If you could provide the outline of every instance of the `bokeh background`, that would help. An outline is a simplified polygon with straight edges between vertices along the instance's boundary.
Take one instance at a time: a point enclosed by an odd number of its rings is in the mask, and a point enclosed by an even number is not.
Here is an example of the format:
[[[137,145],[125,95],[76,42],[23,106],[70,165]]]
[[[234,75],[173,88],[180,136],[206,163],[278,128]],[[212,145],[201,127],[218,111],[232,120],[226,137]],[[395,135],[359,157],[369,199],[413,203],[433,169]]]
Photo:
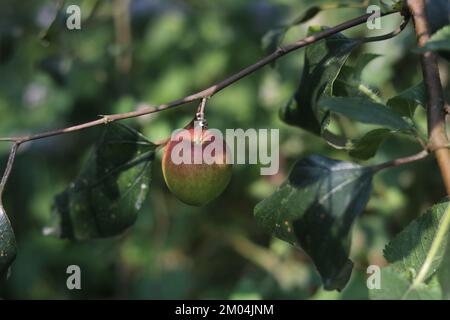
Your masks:
[[[75,242],[44,236],[43,230],[50,220],[53,197],[60,192],[75,178],[85,156],[102,130],[97,128],[37,141],[21,147],[4,198],[5,206],[17,236],[18,252],[9,280],[0,287],[0,297],[8,299],[77,299],[81,298],[184,299],[214,298],[335,299],[367,299],[366,269],[369,264],[385,265],[382,253],[383,247],[393,236],[426,208],[443,197],[444,192],[438,170],[433,159],[387,171],[375,178],[372,197],[367,208],[354,225],[351,258],[356,264],[351,281],[343,293],[323,291],[317,272],[306,255],[265,232],[253,219],[253,207],[281,185],[294,160],[312,154],[319,154],[342,160],[351,160],[346,153],[332,148],[323,140],[297,128],[287,126],[278,119],[278,109],[286,103],[297,87],[301,74],[303,55],[301,49],[279,60],[275,67],[267,67],[229,87],[210,99],[207,112],[210,128],[280,128],[280,173],[274,176],[260,176],[258,165],[236,165],[230,185],[221,197],[201,209],[184,205],[170,194],[162,178],[159,153],[154,165],[150,194],[135,225],[122,235],[109,239]],[[188,1],[164,0],[67,1],[58,9],[58,1],[21,1],[6,0],[0,2],[0,137],[48,130],[92,120],[100,115],[134,110],[140,102],[155,105],[173,100],[210,85],[254,62],[265,54],[260,40],[268,30],[292,19],[315,1],[281,0],[229,0],[225,1],[193,0]],[[415,46],[415,38],[410,25],[402,34],[394,39],[361,47],[350,57],[350,63],[365,51],[380,54],[363,72],[364,79],[384,100],[421,81],[419,58],[411,51]],[[123,122],[138,128],[153,142],[168,137],[174,129],[184,126],[193,116],[197,106],[193,104],[149,116]],[[375,163],[416,152],[421,148],[412,140],[400,136],[388,139],[382,146],[376,157],[366,163]],[[308,23],[330,26],[364,13],[364,9],[347,9],[324,11]],[[368,31],[364,25],[344,33],[349,36],[375,35],[392,30],[401,22],[397,15],[382,20],[382,30]],[[82,11],[81,30],[66,30],[65,6],[78,3]],[[80,265],[82,272],[82,290],[69,291],[66,287],[66,267],[72,264]],[[288,43],[304,36],[307,26],[300,26],[289,31],[284,41]],[[449,88],[449,65],[441,61],[442,80],[448,94]],[[4,142],[0,146],[0,162],[4,167],[10,146]],[[360,127],[347,121],[343,124],[351,134],[358,135]],[[417,121],[424,131],[426,125],[423,111],[419,111]]]

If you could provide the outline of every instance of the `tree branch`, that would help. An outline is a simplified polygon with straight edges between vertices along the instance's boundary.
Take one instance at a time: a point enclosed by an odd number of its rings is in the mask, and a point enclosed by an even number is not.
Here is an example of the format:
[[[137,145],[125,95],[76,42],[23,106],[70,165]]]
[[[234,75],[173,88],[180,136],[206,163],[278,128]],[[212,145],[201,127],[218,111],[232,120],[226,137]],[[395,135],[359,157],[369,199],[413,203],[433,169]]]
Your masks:
[[[422,151],[414,155],[396,159],[383,163],[376,165],[372,167],[375,172],[379,171],[384,169],[391,168],[415,162],[421,160],[425,158],[430,154],[427,149]]]
[[[309,45],[333,35],[364,23],[365,23],[372,14],[366,14],[345,22],[336,26],[314,34],[284,47],[280,47],[276,51],[224,80],[198,92],[172,102],[154,107],[146,107],[140,110],[120,114],[104,115],[99,119],[85,123],[57,130],[24,136],[0,138],[0,141],[7,141],[21,143],[77,131],[111,122],[145,115],[158,112],[195,101],[210,97],[220,91],[252,73],[291,52]],[[385,40],[399,33],[395,31],[387,35],[374,38],[369,41],[381,40]],[[381,14],[384,16],[396,13],[394,12]],[[361,44],[368,39],[360,38]],[[400,31],[404,28],[404,23],[401,24]]]
[[[428,131],[431,148],[434,152],[436,156],[445,185],[447,193],[450,197],[450,149],[441,147],[449,145],[445,130],[445,112],[444,105],[445,105],[442,85],[440,79],[438,64],[436,55],[433,52],[429,51],[422,54],[421,60],[422,64],[423,75],[427,90],[428,102],[427,115],[428,127]],[[427,20],[425,0],[408,0],[407,5],[413,17],[419,47],[423,47],[430,38],[429,24]]]
[[[0,208],[2,205],[2,198],[4,190],[11,172],[15,158],[17,150],[19,146],[19,143],[14,143],[11,149],[7,163],[5,170],[0,182]]]

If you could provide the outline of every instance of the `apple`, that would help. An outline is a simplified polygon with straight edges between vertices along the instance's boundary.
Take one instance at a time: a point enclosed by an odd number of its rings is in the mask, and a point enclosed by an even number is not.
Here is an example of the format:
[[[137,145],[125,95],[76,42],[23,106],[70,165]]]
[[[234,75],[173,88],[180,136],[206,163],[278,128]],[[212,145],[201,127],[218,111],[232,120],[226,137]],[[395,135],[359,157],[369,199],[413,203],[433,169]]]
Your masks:
[[[229,149],[222,137],[211,130],[196,127],[194,128],[182,130],[172,135],[171,139],[167,144],[162,160],[162,170],[165,181],[169,189],[178,199],[187,204],[195,206],[202,206],[215,199],[222,193],[230,181],[232,173],[232,166],[227,160],[230,155]]]

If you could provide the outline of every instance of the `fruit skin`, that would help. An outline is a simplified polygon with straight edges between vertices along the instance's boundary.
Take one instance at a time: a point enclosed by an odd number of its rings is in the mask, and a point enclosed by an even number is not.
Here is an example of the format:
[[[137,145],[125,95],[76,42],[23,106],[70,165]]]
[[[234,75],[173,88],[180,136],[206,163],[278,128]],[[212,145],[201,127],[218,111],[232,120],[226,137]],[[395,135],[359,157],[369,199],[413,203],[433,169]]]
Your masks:
[[[162,161],[162,170],[165,181],[169,189],[178,199],[187,204],[195,206],[201,206],[206,204],[220,195],[224,190],[230,181],[232,173],[232,165],[225,162],[230,153],[229,149],[224,140],[219,141],[214,139],[221,139],[221,137],[214,136],[209,130],[194,128],[184,131],[185,139],[182,133],[174,135],[167,144]],[[195,155],[200,156],[199,153],[204,151],[206,147],[214,142],[217,146],[220,142],[223,147],[212,154],[214,160],[212,164],[208,164],[203,162],[199,164],[194,163]],[[191,149],[191,161],[188,163],[174,163],[171,156],[173,150],[179,143],[183,143],[184,146]]]

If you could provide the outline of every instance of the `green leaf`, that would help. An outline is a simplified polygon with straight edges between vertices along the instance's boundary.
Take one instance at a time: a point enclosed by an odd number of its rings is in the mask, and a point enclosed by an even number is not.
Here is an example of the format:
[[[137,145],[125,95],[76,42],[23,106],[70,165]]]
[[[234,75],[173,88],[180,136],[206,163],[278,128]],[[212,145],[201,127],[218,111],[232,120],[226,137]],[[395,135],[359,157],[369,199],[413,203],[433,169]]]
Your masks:
[[[10,222],[3,207],[0,202],[0,281],[6,277],[10,266],[15,259],[17,251],[16,242],[13,230]]]
[[[328,290],[340,290],[344,288],[351,275],[352,263],[348,258],[351,241],[351,227],[354,220],[365,208],[371,192],[372,170],[352,163],[339,161],[319,156],[311,156],[297,162],[294,166],[287,181],[271,196],[256,205],[254,212],[255,218],[275,236],[294,245],[303,249],[312,259],[323,280],[324,288]]]
[[[284,26],[280,27],[276,27],[266,32],[262,39],[262,46],[264,50],[265,51],[269,53],[274,52],[281,44],[285,35],[285,34],[289,28]]]
[[[334,84],[334,90],[335,96],[365,96],[369,98],[375,102],[381,102],[381,100],[371,87],[363,83],[362,78],[362,73],[365,68],[370,62],[379,57],[379,55],[375,54],[366,53],[358,57],[354,65],[350,66],[344,65],[339,74]]]
[[[363,8],[367,6],[366,2],[361,3],[361,1],[357,0],[339,0],[335,1],[325,0],[315,0],[316,3],[300,13],[292,22],[276,27],[270,30],[263,36],[262,41],[262,46],[264,50],[268,52],[272,52],[276,50],[281,44],[285,35],[291,28],[302,24],[312,19],[323,10],[335,9],[340,8]]]
[[[427,257],[430,253],[430,249],[436,238],[439,228],[443,227],[442,220],[448,206],[448,202],[444,202],[435,205],[417,219],[412,222],[393,239],[386,247],[384,251],[384,255],[388,262],[392,263],[393,268],[399,272],[412,274],[413,278],[417,276],[424,264]],[[431,277],[439,267],[446,248],[446,241],[443,241],[434,256],[426,270],[424,281]],[[448,227],[445,234],[447,240],[448,232]]]
[[[151,176],[151,163],[154,158],[156,146],[139,133],[126,126],[117,124],[112,124],[107,126],[105,131],[88,160],[84,165],[79,177],[63,192],[55,197],[54,206],[55,217],[53,227],[48,229],[46,233],[55,234],[62,238],[79,239],[99,238],[117,235],[133,224],[137,218],[137,214],[148,193]]]
[[[379,0],[382,10],[382,12],[386,12],[401,11],[402,9],[403,4],[404,0]]]
[[[365,53],[360,55],[352,65],[345,65],[342,69],[340,73],[336,82],[340,82],[340,81],[349,83],[350,82],[355,82],[359,83],[361,80],[363,71],[367,65],[375,59],[381,56],[380,55],[371,53]]]
[[[40,32],[40,39],[44,42],[45,46],[54,41],[63,32],[68,29],[65,24],[66,14],[66,9],[71,3],[64,0],[55,1],[54,8],[53,8],[55,13],[50,22],[48,26]],[[82,13],[81,18],[82,22],[86,22],[92,15],[95,11],[99,4],[99,0],[83,0],[78,4]]]
[[[441,263],[441,266],[438,272],[438,278],[442,289],[443,299],[449,300],[450,298],[450,237],[447,241],[447,246],[445,254],[443,259]]]
[[[353,157],[358,159],[367,160],[375,156],[377,151],[386,138],[391,135],[391,131],[387,129],[376,129],[371,131],[366,134],[360,139],[353,140],[349,148],[349,155]]]
[[[441,289],[437,281],[437,271],[441,268],[446,269],[446,265],[442,265],[448,242],[450,221],[450,209],[449,202],[445,201],[437,204],[430,208],[421,216],[412,222],[393,239],[386,247],[384,251],[384,255],[386,259],[391,265],[387,268],[382,269],[382,286],[381,291],[371,294],[372,297],[395,299],[416,299],[441,298]]]
[[[427,284],[422,283],[412,288],[410,281],[403,275],[390,266],[381,269],[381,285],[380,289],[373,289],[369,290],[369,295],[371,299],[382,300],[435,300],[440,299],[442,294],[439,285],[435,278]]]
[[[340,135],[337,135],[327,130],[324,131],[323,136],[327,143],[337,149],[344,150],[348,152],[351,157],[363,160],[367,160],[375,156],[379,148],[386,138],[392,134],[391,130],[387,129],[375,129],[365,134],[362,138],[356,139],[350,139]]]
[[[418,49],[419,52],[430,51],[450,51],[450,25],[447,25],[438,31],[429,39],[424,47]]]
[[[319,104],[321,108],[337,113],[356,121],[363,123],[377,125],[394,130],[404,130],[409,131],[414,130],[411,124],[404,120],[401,116],[391,109],[381,104],[372,101],[366,98],[356,97],[331,97],[325,96],[320,99]]]
[[[415,111],[418,106],[426,107],[426,90],[423,81],[415,86],[407,89],[398,95],[388,100],[387,105],[393,109],[396,112],[402,116],[413,118]]]
[[[308,47],[305,49],[304,65],[302,77],[299,87],[289,103],[280,110],[280,118],[288,124],[300,127],[316,134],[320,134],[327,121],[328,115],[317,108],[317,102],[322,95],[333,95],[333,84],[351,52],[360,42],[359,40],[349,39],[341,34],[337,34]],[[308,34],[312,34],[324,28],[310,28]]]
[[[367,53],[359,56],[354,64],[350,66],[344,65],[339,75],[334,84],[334,93],[336,96],[351,97],[359,97],[362,99],[369,99],[373,102],[378,103],[382,103],[381,98],[367,85],[362,82],[362,73],[367,64],[379,57],[379,55]],[[322,134],[323,138],[332,146],[338,149],[347,151],[351,157],[363,160],[367,160],[375,156],[377,151],[386,138],[392,134],[391,130],[380,128],[368,132],[360,138],[348,138],[344,136],[336,135],[326,130]]]
[[[326,5],[322,4],[323,5],[314,5],[310,7],[304,11],[298,16],[297,16],[289,26],[294,26],[299,25],[308,21],[313,18],[321,11],[325,8],[326,8]]]
[[[264,50],[268,52],[272,52],[276,50],[281,44],[286,33],[291,27],[299,25],[304,23],[315,17],[318,13],[322,10],[320,5],[313,5],[304,11],[290,23],[285,25],[274,28],[270,30],[263,36],[262,41],[262,45]]]

